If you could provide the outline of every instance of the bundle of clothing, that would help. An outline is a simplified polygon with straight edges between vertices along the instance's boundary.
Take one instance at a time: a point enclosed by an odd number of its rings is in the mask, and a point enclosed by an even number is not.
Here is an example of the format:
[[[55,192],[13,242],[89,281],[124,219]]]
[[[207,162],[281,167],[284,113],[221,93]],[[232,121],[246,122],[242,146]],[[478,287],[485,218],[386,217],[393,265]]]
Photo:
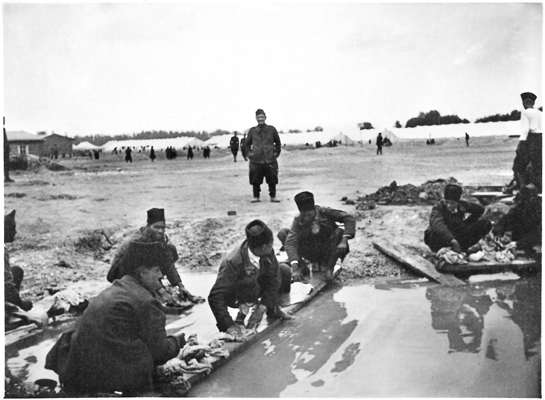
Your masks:
[[[187,375],[192,375],[204,373],[209,374],[212,370],[212,363],[218,359],[229,357],[229,352],[225,347],[224,340],[215,339],[206,345],[199,344],[196,334],[188,338],[186,345],[182,348],[177,356],[169,360],[156,368],[156,379],[160,382],[176,385],[180,385],[187,381]]]
[[[501,237],[494,236],[491,232],[468,249],[467,254],[456,252],[449,247],[444,247],[438,250],[435,256],[438,260],[438,266],[440,267],[446,264],[454,265],[467,264],[468,262],[493,261],[506,264],[514,260],[517,255],[517,244],[513,241],[509,234],[505,234]]]

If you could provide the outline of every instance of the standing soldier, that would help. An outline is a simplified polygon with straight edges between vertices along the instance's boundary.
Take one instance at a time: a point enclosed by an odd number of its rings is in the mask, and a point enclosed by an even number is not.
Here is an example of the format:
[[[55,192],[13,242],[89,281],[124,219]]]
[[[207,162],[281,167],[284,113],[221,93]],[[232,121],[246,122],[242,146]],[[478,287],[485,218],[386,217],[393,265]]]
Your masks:
[[[188,160],[192,160],[194,156],[193,150],[190,144],[188,147],[187,154],[187,158]]]
[[[239,140],[237,136],[237,132],[235,131],[233,136],[231,137],[230,142],[230,148],[234,158],[234,162],[238,161],[236,159],[239,148]]]
[[[150,153],[149,158],[150,156],[150,158],[153,163],[156,157],[155,151],[153,146],[151,146]]]
[[[125,161],[128,162],[132,163],[132,151],[130,147],[126,147],[128,148],[125,151]]]
[[[376,154],[378,155],[382,155],[383,140],[381,132],[379,132],[376,139],[376,143],[377,149]]]
[[[249,179],[250,183],[253,187],[253,198],[252,202],[260,202],[260,187],[264,177],[269,187],[270,202],[280,202],[276,198],[276,186],[278,182],[278,165],[277,158],[281,151],[281,143],[276,127],[265,124],[266,114],[261,108],[256,111],[256,118],[258,125],[250,129],[246,141],[246,145],[247,155],[250,160],[249,171]]]
[[[536,95],[530,92],[521,93],[521,97],[524,109],[521,113],[521,133],[520,140],[526,142],[526,159],[524,169],[527,174],[527,178],[529,182],[524,182],[524,184],[531,183],[535,184],[539,192],[541,192],[542,154],[542,134],[541,121],[542,111],[533,108],[537,97]],[[521,181],[519,183],[519,190],[522,186]],[[523,169],[521,164],[520,169]]]
[[[469,147],[469,141],[470,137],[466,131],[465,136],[465,138],[466,146]]]

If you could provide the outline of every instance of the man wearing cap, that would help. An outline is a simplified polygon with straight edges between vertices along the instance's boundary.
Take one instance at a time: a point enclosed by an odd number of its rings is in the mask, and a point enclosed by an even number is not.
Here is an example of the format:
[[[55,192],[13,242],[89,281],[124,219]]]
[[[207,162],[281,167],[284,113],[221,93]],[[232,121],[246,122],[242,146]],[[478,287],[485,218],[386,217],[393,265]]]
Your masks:
[[[194,303],[204,302],[203,297],[195,296],[188,291],[182,283],[180,276],[175,266],[178,256],[176,248],[168,239],[165,233],[165,216],[164,209],[152,208],[147,211],[147,222],[146,226],[141,228],[126,241],[122,244],[114,257],[112,264],[107,276],[108,281],[112,282],[116,279],[120,279],[125,273],[127,266],[127,250],[131,242],[160,242],[163,250],[163,255],[161,264],[159,264],[163,273],[167,278],[171,285],[178,288],[182,300],[188,300]],[[160,287],[159,294],[165,303],[178,304],[173,297],[168,293],[164,287]]]
[[[236,160],[239,148],[239,139],[237,136],[237,132],[235,131],[233,136],[231,137],[230,142],[230,149],[233,155],[234,162],[238,161]]]
[[[152,375],[154,366],[161,364],[178,355],[180,348],[185,345],[185,335],[180,332],[173,336],[167,336],[165,329],[165,317],[160,304],[154,294],[160,287],[161,270],[159,266],[164,253],[161,243],[131,242],[128,247],[125,275],[116,281],[90,302],[74,329],[63,334],[48,354],[46,360],[46,368],[54,370],[58,374],[65,393],[69,395],[88,396],[111,393],[118,391],[126,395],[142,394],[153,389]]]
[[[246,240],[223,259],[219,268],[217,279],[209,294],[208,301],[217,322],[217,326],[220,331],[229,333],[237,339],[242,339],[242,328],[239,324],[243,325],[245,317],[242,305],[249,303],[257,304],[262,311],[267,311],[267,315],[271,318],[291,319],[292,317],[283,311],[280,306],[279,295],[290,291],[291,279],[291,271],[287,265],[278,263],[273,248],[273,236],[272,232],[265,223],[259,220],[254,220],[245,227]],[[239,308],[239,314],[235,324],[228,311],[228,307]]]
[[[313,193],[305,191],[295,195],[295,201],[300,213],[293,221],[291,229],[278,232],[282,242],[285,237],[283,244],[287,253],[289,262],[293,271],[294,281],[301,280],[310,273],[308,264],[312,263],[317,271],[324,271],[325,279],[329,281],[333,278],[333,269],[338,259],[343,259],[349,253],[348,240],[354,238],[356,225],[354,216],[344,211],[315,205]],[[339,228],[338,223],[343,224],[345,229]]]
[[[466,251],[470,247],[475,244],[491,230],[491,225],[490,221],[480,218],[484,212],[484,208],[481,205],[461,200],[462,191],[462,187],[456,184],[447,184],[444,191],[444,198],[437,204],[432,209],[430,217],[430,224],[425,233],[424,240],[431,250],[435,252],[444,247],[451,247],[453,251],[460,252]],[[465,214],[470,214],[467,218]]]
[[[250,128],[245,143],[247,156],[250,160],[249,167],[249,179],[250,183],[253,187],[253,198],[252,202],[260,202],[260,188],[264,178],[268,185],[270,198],[271,202],[280,202],[276,198],[276,186],[278,183],[278,164],[277,159],[281,151],[281,143],[276,127],[265,124],[266,117],[265,112],[261,109],[257,109],[256,114],[257,126]]]
[[[533,108],[537,97],[536,95],[530,92],[525,92],[521,94],[522,103],[524,108],[521,112],[521,132],[519,145],[513,168],[519,185],[519,189],[529,183],[533,183],[541,193],[542,152],[542,134],[541,121],[542,111]]]

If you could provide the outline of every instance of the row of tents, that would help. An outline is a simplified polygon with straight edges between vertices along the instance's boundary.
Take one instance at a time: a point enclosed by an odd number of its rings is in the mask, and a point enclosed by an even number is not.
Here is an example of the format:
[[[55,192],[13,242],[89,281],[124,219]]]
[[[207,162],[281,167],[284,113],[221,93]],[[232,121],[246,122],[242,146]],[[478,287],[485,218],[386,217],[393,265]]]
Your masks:
[[[382,133],[383,138],[387,138],[393,143],[399,140],[430,139],[446,138],[450,137],[464,138],[466,131],[471,137],[484,136],[498,136],[519,135],[520,121],[456,124],[429,126],[420,126],[413,128],[391,128],[360,130],[356,128],[348,129],[343,132],[328,130],[318,132],[280,133],[281,142],[287,146],[303,146],[307,144],[313,146],[318,142],[324,145],[331,141],[335,141],[339,144],[346,145],[367,144],[370,140],[373,145],[378,134]],[[205,141],[191,137],[183,137],[159,139],[144,139],[112,140],[101,146],[96,146],[88,142],[82,142],[75,146],[73,150],[101,150],[105,152],[111,152],[115,149],[120,151],[128,147],[135,149],[149,149],[153,146],[158,151],[171,147],[181,150],[190,146],[200,148],[207,146],[214,148],[228,148],[232,134],[227,134],[218,136],[214,136]]]

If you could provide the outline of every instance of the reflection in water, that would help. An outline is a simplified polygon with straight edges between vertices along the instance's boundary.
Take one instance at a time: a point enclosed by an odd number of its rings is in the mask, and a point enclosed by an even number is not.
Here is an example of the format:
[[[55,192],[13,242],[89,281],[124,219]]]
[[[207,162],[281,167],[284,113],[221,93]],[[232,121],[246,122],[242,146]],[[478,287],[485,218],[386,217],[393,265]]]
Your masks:
[[[324,292],[319,301],[306,308],[307,313],[305,319],[297,319],[286,324],[276,333],[268,335],[268,339],[247,349],[242,357],[237,357],[229,362],[228,370],[220,370],[213,374],[213,385],[210,389],[214,396],[229,397],[278,397],[284,389],[302,378],[316,373],[345,342],[350,336],[357,325],[357,320],[344,321],[348,316],[343,303],[336,302],[333,297],[339,288]],[[359,352],[359,343],[353,343],[346,348],[341,359],[334,366],[335,371],[342,371],[350,366]],[[256,371],[261,371],[263,381],[255,379]],[[231,371],[236,371],[237,383],[233,384]],[[316,380],[312,386],[322,386],[324,381]],[[188,395],[192,396],[200,396],[197,389]]]
[[[493,304],[506,311],[514,322],[522,330],[524,345],[524,351],[526,359],[537,354],[536,345],[540,338],[540,316],[541,290],[540,279],[509,282],[493,282],[470,286],[454,287],[437,286],[428,288],[426,292],[426,297],[431,303],[432,328],[442,333],[447,333],[449,345],[449,352],[467,352],[476,353],[481,350],[485,316]],[[485,344],[486,348],[485,354],[487,358],[494,360],[498,359],[496,348],[497,339],[491,339]]]

